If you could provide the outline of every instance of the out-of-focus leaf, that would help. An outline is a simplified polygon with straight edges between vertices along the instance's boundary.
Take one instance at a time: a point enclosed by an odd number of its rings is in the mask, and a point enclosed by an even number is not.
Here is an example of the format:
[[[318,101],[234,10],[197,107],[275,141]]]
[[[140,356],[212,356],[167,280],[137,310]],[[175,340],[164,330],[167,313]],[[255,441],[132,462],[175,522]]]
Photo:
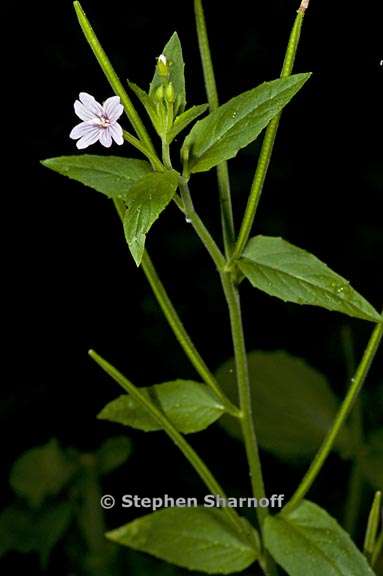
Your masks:
[[[363,471],[366,477],[373,487],[379,490],[383,490],[383,428],[376,431],[370,436],[366,445],[362,450],[360,455],[360,459]]]
[[[22,455],[15,463],[12,468],[10,476],[10,483],[15,492],[19,495],[25,498],[32,507],[39,507],[47,497],[56,495],[62,490],[72,477],[76,471],[76,466],[66,455],[60,447],[56,439],[52,439],[44,446],[33,448]]]
[[[301,359],[281,351],[265,352],[255,351],[248,354],[248,362],[251,384],[252,406],[256,431],[260,445],[265,449],[282,458],[299,458],[312,456],[318,448],[337,413],[337,400],[324,376]],[[215,374],[224,391],[232,401],[238,402],[234,359],[231,359],[223,364]],[[237,420],[225,414],[220,422],[235,437],[242,438],[240,427]],[[344,427],[337,439],[335,448],[346,453],[352,448],[348,429]]]
[[[111,438],[105,441],[98,450],[96,455],[97,459],[97,465],[98,469],[101,474],[107,474],[119,467],[127,461],[132,452],[132,443],[130,439],[124,436],[120,436]]]
[[[46,568],[52,550],[67,530],[72,519],[73,509],[69,503],[61,503],[40,511],[33,511],[12,507],[5,509],[0,515],[0,556],[10,551],[16,551],[22,553],[36,552],[39,553],[42,566]]]

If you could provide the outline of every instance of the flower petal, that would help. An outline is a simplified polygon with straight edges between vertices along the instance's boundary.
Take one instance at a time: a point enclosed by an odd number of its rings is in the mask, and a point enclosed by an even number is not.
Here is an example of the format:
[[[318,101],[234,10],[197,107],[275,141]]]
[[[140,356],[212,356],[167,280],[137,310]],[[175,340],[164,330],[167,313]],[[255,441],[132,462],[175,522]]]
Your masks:
[[[88,132],[77,141],[76,145],[78,149],[84,149],[98,141],[101,137],[102,131],[100,128],[95,127],[91,127]]]
[[[87,93],[83,92],[79,93],[79,98],[81,102],[88,111],[94,116],[102,116],[103,114],[103,109],[101,105],[97,102],[93,96]]]
[[[86,122],[81,122],[72,129],[69,136],[72,139],[78,139],[85,135],[94,130],[94,126]]]
[[[87,109],[79,100],[76,100],[74,104],[74,109],[76,114],[81,120],[86,121],[90,120],[95,118],[95,114]]]
[[[118,145],[122,145],[124,142],[123,134],[123,130],[119,123],[115,122],[109,126],[109,131],[113,139]]]
[[[103,104],[103,108],[107,116],[111,122],[115,122],[123,113],[123,107],[120,101],[120,96],[114,96],[107,99]]]
[[[112,137],[110,131],[110,127],[101,130],[99,139],[101,144],[105,147],[109,148],[112,144]]]

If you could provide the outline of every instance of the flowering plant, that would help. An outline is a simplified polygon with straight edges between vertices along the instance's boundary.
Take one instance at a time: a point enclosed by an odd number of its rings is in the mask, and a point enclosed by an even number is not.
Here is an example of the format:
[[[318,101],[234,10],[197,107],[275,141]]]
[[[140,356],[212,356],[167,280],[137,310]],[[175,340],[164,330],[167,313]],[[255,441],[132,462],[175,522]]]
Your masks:
[[[192,570],[225,574],[244,571],[256,562],[265,575],[277,575],[280,565],[290,576],[334,576],[371,576],[383,543],[383,535],[378,536],[380,517],[380,492],[371,507],[363,555],[346,532],[325,510],[305,498],[332,450],[357,457],[346,422],[366,378],[383,333],[382,315],[343,278],[313,255],[279,237],[250,235],[270,162],[282,111],[309,80],[310,73],[292,74],[308,0],[301,3],[291,32],[280,78],[259,85],[219,105],[203,9],[201,0],[193,1],[208,103],[187,107],[182,48],[177,34],[173,34],[160,55],[148,93],[130,81],[126,88],[116,74],[78,1],[74,5],[81,28],[115,94],[100,105],[93,96],[81,91],[74,110],[82,122],[73,128],[71,135],[80,150],[99,142],[105,147],[125,142],[138,150],[144,159],[84,154],[44,160],[43,165],[95,189],[112,200],[121,219],[126,242],[137,266],[141,266],[177,339],[200,377],[200,381],[174,380],[143,389],[136,386],[97,352],[90,350],[90,357],[125,390],[125,394],[111,401],[98,416],[145,431],[163,430],[183,453],[212,494],[225,500],[226,492],[185,436],[203,430],[218,420],[227,431],[243,441],[249,467],[253,498],[258,502],[256,527],[230,505],[215,509],[200,507],[163,509],[144,516],[106,534],[110,540]],[[323,377],[300,360],[280,352],[270,353],[246,352],[240,295],[241,283],[247,281],[258,290],[288,302],[321,307],[374,323],[372,334],[340,408]],[[228,306],[234,356],[214,374],[207,365],[183,325],[147,252],[146,240],[152,226],[172,201],[203,243],[217,271]],[[314,456],[304,478],[278,514],[273,514],[262,504],[268,502],[259,450],[259,445],[282,458],[300,455]],[[237,234],[234,223],[227,162],[266,130],[245,212]],[[215,240],[194,207],[190,188],[195,174],[217,170],[224,248]],[[140,102],[161,143],[160,156],[129,95],[128,87]],[[173,166],[172,150],[177,136],[190,127],[179,151],[180,161],[178,169]],[[135,133],[121,128],[123,111]]]

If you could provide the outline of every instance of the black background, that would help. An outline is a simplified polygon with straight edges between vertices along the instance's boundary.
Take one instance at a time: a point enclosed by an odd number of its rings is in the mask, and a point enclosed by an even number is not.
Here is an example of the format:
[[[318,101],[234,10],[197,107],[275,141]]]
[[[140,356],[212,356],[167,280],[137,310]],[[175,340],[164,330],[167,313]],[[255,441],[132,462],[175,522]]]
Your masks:
[[[70,1],[23,3],[4,23],[12,34],[3,56],[12,65],[5,96],[3,141],[10,153],[3,163],[4,299],[4,346],[1,418],[3,426],[1,504],[10,496],[7,477],[12,461],[24,450],[55,436],[64,444],[91,451],[108,435],[122,431],[95,419],[95,414],[120,391],[87,357],[87,348],[95,348],[141,386],[194,374],[161,314],[141,271],[137,271],[127,249],[113,207],[105,198],[40,167],[39,159],[77,152],[68,135],[76,120],[72,105],[81,90],[92,93],[100,102],[112,94],[79,29]],[[320,256],[379,309],[382,299],[382,93],[383,55],[381,19],[376,2],[362,10],[358,4],[313,1],[306,19],[295,70],[313,72],[312,78],[284,115],[256,226],[257,232],[282,236]],[[189,103],[205,102],[193,17],[191,0],[180,2],[88,2],[83,5],[118,73],[146,87],[152,76],[155,58],[175,29],[183,42]],[[216,274],[189,226],[171,206],[149,236],[148,248],[187,328],[213,369],[231,355],[227,315]],[[206,0],[206,10],[221,101],[278,75],[296,5],[290,1],[218,3]],[[351,325],[359,355],[372,328],[368,323],[321,310],[282,303],[244,286],[245,325],[249,349],[284,349],[304,357],[328,376],[334,389],[341,395],[346,385],[339,335],[342,325]],[[108,488],[121,492],[188,493],[201,488],[177,451],[160,435],[144,436],[132,433],[137,448],[127,475],[118,475]],[[244,460],[237,444],[215,429],[193,442],[212,463],[219,476],[235,484],[236,471],[243,472],[242,490],[247,491]],[[244,208],[259,146],[255,143],[230,162],[237,227]],[[220,232],[214,176],[197,176],[191,187],[196,206],[217,238]],[[327,471],[312,496],[338,513],[348,467],[337,462],[337,480]],[[274,491],[290,493],[302,470],[280,474],[283,466],[265,456],[269,466],[266,477]],[[370,391],[382,380],[381,353],[369,380]],[[108,153],[97,144],[90,152]],[[13,567],[23,562],[12,556]],[[135,155],[126,145],[123,154]]]

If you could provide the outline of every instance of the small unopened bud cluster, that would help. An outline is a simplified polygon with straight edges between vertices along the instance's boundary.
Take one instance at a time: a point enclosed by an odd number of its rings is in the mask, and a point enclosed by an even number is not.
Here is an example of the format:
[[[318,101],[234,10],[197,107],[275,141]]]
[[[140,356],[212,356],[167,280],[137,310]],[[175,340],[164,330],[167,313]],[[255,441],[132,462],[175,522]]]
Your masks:
[[[157,58],[157,71],[162,80],[162,84],[156,89],[155,93],[155,97],[158,102],[163,102],[165,99],[167,103],[172,104],[175,102],[176,95],[173,83],[169,81],[170,73],[170,64],[167,58],[163,53]]]

